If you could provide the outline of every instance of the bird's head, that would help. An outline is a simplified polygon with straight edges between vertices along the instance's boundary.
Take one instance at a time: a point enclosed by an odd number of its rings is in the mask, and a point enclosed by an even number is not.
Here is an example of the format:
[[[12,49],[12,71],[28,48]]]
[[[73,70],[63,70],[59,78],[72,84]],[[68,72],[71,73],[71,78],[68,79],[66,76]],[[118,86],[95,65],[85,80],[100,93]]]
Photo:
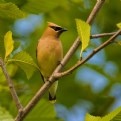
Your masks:
[[[58,38],[64,31],[67,31],[67,29],[63,28],[62,27],[51,22],[48,22],[48,26],[46,30],[46,34],[54,36]]]

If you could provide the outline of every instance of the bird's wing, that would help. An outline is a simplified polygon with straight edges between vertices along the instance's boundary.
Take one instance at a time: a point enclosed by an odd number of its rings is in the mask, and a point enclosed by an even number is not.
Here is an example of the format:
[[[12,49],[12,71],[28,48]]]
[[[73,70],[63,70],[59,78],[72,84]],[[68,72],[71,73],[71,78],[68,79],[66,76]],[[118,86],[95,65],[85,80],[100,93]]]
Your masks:
[[[44,78],[43,76],[39,70],[41,77],[44,83],[45,83]],[[37,48],[36,48],[36,58],[37,58]],[[38,42],[39,43],[39,42]],[[38,45],[38,44],[37,45]],[[38,64],[38,63],[37,64]],[[38,65],[39,66],[39,65]]]
[[[41,73],[40,71],[40,73],[41,77],[44,83],[45,83],[43,75]]]

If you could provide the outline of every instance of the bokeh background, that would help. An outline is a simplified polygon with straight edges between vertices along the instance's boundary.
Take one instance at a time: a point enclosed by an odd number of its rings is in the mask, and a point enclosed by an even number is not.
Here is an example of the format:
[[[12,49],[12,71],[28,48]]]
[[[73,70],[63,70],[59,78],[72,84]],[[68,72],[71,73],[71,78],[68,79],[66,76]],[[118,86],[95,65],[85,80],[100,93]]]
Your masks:
[[[91,59],[85,64],[79,68],[74,72],[72,74],[62,78],[59,81],[59,85],[57,93],[57,102],[54,106],[48,102],[48,92],[44,95],[43,99],[48,106],[43,107],[44,103],[39,109],[34,109],[36,113],[42,108],[44,114],[44,111],[48,110],[49,106],[54,107],[56,120],[71,121],[83,121],[85,116],[87,112],[93,115],[103,116],[104,115],[118,107],[121,106],[121,46],[115,43],[113,43],[98,53]],[[61,37],[61,39],[63,44],[64,56],[78,35],[76,28],[75,19],[78,18],[86,21],[92,9],[96,2],[96,0],[0,0],[0,51],[1,55],[4,54],[3,46],[4,34],[10,29],[13,33],[13,37],[19,47],[19,48],[14,51],[11,56],[20,51],[27,51],[33,58],[36,63],[36,48],[38,41],[44,30],[47,25],[47,22],[53,22],[68,29]],[[41,78],[39,72],[36,70],[32,77],[28,80],[25,74],[21,68],[14,64],[8,64],[7,69],[13,81],[18,94],[20,98],[22,103],[27,102],[37,91],[41,87],[43,83]],[[113,32],[117,30],[116,24],[121,21],[121,0],[107,0],[97,16],[92,26],[91,30],[91,34],[103,33],[108,32]],[[4,77],[0,69],[0,106],[7,110],[11,115],[16,116],[17,112],[9,91],[8,86]],[[90,44],[88,48],[83,54],[83,58],[87,56],[93,49],[109,38],[105,37],[103,38],[95,39],[91,39]],[[73,56],[64,69],[65,70],[72,66],[79,58],[80,51],[81,47],[80,47]],[[7,7],[1,5],[5,4],[10,4],[10,2],[18,7],[21,11],[21,13],[16,10]],[[44,118],[52,112],[50,109],[46,114]],[[121,37],[119,37],[115,40],[120,41]],[[24,121],[31,121],[32,117],[28,120]],[[53,119],[48,121],[54,121]],[[39,121],[39,118],[36,120]]]

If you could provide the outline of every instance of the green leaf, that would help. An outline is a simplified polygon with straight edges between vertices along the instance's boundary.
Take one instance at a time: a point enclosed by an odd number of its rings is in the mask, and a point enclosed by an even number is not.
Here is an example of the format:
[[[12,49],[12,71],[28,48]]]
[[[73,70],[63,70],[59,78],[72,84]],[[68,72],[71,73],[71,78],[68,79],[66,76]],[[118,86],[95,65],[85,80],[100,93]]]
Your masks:
[[[100,121],[101,119],[101,117],[97,116],[93,116],[87,113],[86,116],[85,121]]]
[[[12,38],[12,33],[13,32],[9,31],[5,34],[4,38],[4,42],[5,52],[5,58],[9,56],[13,50],[14,48],[14,42]]]
[[[77,30],[81,41],[82,42],[82,46],[81,50],[80,57],[82,56],[82,52],[88,47],[90,38],[90,30],[91,28],[89,24],[85,22],[80,19],[76,19]]]
[[[7,110],[2,107],[0,107],[0,121],[14,121],[13,117],[11,116]]]
[[[121,29],[121,22],[117,24],[117,26],[120,30]]]
[[[8,3],[0,3],[0,18],[5,19],[10,19],[15,20],[16,19],[25,17],[25,13],[19,9],[16,5],[10,2]]]
[[[116,109],[107,115],[103,117],[101,121],[119,121],[121,120],[121,107],[120,107]],[[118,120],[116,120],[116,119],[117,119]]]
[[[86,114],[86,116],[85,121],[120,121],[121,119],[121,107],[120,107],[116,109],[107,115],[103,117],[99,117],[90,115],[91,114]]]
[[[22,68],[26,74],[28,79],[32,76],[36,68],[39,70],[39,68],[34,62],[32,58],[27,52],[23,51],[22,51],[18,53],[13,56],[13,58],[8,60],[8,62],[15,62],[19,67],[20,65],[21,70]]]

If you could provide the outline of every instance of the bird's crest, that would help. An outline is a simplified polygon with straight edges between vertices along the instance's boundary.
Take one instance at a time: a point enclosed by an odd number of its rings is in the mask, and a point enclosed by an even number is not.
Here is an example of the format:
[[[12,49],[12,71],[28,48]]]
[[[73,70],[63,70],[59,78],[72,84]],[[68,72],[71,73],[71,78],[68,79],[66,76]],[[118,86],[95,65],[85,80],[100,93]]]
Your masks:
[[[48,26],[51,26],[62,27],[56,24],[51,22],[47,22],[48,24]]]

